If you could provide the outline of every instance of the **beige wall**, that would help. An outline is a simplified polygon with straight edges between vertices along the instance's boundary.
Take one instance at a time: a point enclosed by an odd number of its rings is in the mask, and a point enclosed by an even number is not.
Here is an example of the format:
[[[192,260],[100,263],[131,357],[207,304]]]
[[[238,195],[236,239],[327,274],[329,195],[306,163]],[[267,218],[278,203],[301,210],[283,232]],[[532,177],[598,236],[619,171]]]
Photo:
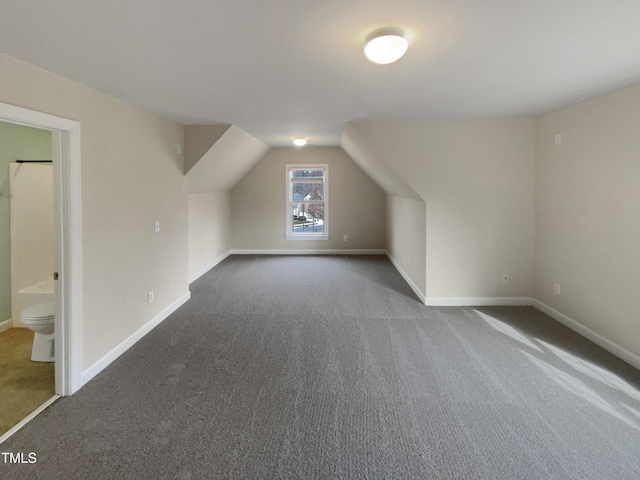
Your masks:
[[[312,147],[298,148],[272,148],[257,165],[236,184],[231,193],[232,249],[385,249],[385,193],[353,161],[340,147]],[[330,239],[326,241],[285,240],[285,164],[305,164],[320,163],[329,165],[329,225]],[[344,235],[348,235],[348,242],[342,240]]]
[[[474,297],[530,297],[533,288],[534,188],[534,119],[523,119],[355,122],[350,125],[413,189],[426,203],[426,277],[426,293],[429,298]],[[510,283],[502,283],[502,273],[509,273]]]
[[[535,297],[555,309],[635,354],[640,356],[640,326],[637,300],[640,280],[640,84],[632,87],[545,115],[537,119],[536,152],[536,184]],[[553,294],[553,283],[560,284],[560,297]],[[561,134],[562,145],[554,146],[555,134]]]
[[[186,174],[188,182],[188,188],[189,194],[196,194],[230,190],[264,155],[269,148],[265,143],[236,126],[232,124],[215,142],[192,167]],[[194,127],[187,127],[187,131],[192,131]],[[191,146],[188,144],[187,152],[191,151]],[[189,136],[193,139],[193,135]]]
[[[419,291],[422,297],[421,301],[425,302],[426,276],[426,206],[424,201],[387,195],[387,214],[386,247],[387,251],[400,268],[409,278],[415,289]]]
[[[230,191],[189,195],[189,279],[199,276],[207,270],[222,256],[230,249]]]
[[[185,176],[189,171],[210,149],[227,131],[232,126],[229,124],[224,124],[220,125],[188,125],[184,126],[184,172]]]
[[[393,168],[384,158],[380,158],[378,151],[371,148],[368,144],[358,133],[351,124],[347,124],[341,139],[340,145],[347,154],[385,191],[387,195],[417,200],[422,199]]]
[[[78,121],[81,125],[82,170],[83,270],[82,353],[84,370],[90,366],[188,291],[188,225],[187,184],[183,174],[183,158],[176,153],[176,144],[183,144],[183,128],[177,124],[87,87],[0,53],[0,101]],[[147,293],[150,289],[155,291],[155,302],[147,305]],[[156,220],[161,223],[161,232],[156,234],[153,227]]]

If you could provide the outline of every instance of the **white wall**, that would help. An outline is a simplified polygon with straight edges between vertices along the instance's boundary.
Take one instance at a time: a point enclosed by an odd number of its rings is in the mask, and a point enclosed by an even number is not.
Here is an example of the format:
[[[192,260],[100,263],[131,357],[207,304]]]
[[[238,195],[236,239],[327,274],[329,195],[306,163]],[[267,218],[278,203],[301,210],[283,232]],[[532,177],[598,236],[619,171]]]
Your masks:
[[[183,143],[183,128],[175,123],[97,91],[4,54],[0,53],[0,101],[81,122],[83,254],[82,365],[86,369],[167,308],[188,293],[188,219],[187,182],[183,174],[183,158],[176,153],[176,144]],[[155,291],[155,301],[147,304],[147,291]],[[162,231],[154,233],[154,221],[160,221]]]
[[[236,184],[231,193],[232,249],[385,249],[385,194],[366,173],[362,171],[340,147],[310,147],[273,148]],[[285,207],[286,197],[285,164],[310,164],[314,163],[329,164],[329,240],[285,240]],[[348,235],[348,242],[343,241],[343,235]]]
[[[52,132],[4,122],[0,122],[0,332],[3,327],[3,322],[16,316],[12,313],[11,278],[10,204],[9,171],[10,164],[18,159],[51,159],[52,153]],[[4,324],[6,328],[10,328],[11,322]]]
[[[230,216],[231,212],[229,191],[189,195],[189,276],[191,282],[214,266],[230,248],[230,229],[231,225]]]
[[[425,302],[426,278],[426,206],[424,201],[387,195],[386,212],[386,248],[396,265],[409,279],[405,278],[412,286],[421,300]]]
[[[53,169],[51,165],[11,163],[10,168],[11,214],[11,269],[12,315],[13,327],[23,327],[20,318],[21,311],[25,306],[18,303],[18,292],[24,289],[41,283],[51,278],[54,270]]]
[[[426,121],[392,121],[356,122],[349,124],[379,157],[389,164],[400,176],[426,203],[426,300],[437,303],[441,299],[479,297],[530,297],[533,287],[534,189],[534,119],[506,119]],[[502,283],[502,273],[509,273],[509,283]]]
[[[640,326],[637,300],[640,280],[640,84],[542,116],[536,120],[536,174],[535,297],[553,308],[636,355],[640,355]],[[560,297],[553,294],[553,283],[560,284]],[[561,134],[562,145],[554,145],[555,134]]]

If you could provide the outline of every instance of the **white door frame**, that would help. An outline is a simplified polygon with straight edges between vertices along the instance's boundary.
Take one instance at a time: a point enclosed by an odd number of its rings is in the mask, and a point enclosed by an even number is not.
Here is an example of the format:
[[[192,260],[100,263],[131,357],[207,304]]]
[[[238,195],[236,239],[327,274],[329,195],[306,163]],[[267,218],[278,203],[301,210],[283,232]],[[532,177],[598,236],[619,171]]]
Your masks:
[[[55,283],[56,308],[55,317],[55,390],[58,395],[70,395],[81,387],[82,355],[82,247],[80,126],[79,122],[0,102],[0,121],[23,125],[52,131],[52,150],[54,189],[54,212],[55,246],[54,267],[60,278]]]

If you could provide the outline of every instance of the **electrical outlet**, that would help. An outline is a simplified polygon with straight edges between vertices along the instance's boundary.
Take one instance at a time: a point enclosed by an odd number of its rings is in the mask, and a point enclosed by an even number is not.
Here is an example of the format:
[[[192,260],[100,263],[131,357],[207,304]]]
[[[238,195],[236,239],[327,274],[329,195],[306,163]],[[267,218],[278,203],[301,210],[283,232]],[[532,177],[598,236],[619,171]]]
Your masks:
[[[155,233],[158,233],[160,230],[160,222],[158,221],[157,220],[154,224],[154,229]]]
[[[149,304],[153,302],[154,300],[154,291],[150,291],[148,294],[148,302]]]
[[[344,242],[348,241],[348,237],[349,236],[345,235],[344,234],[343,239]]]
[[[560,295],[560,285],[556,283],[554,283],[553,290],[555,295]]]
[[[502,281],[505,283],[509,282],[509,275],[506,273],[504,273],[502,277]]]

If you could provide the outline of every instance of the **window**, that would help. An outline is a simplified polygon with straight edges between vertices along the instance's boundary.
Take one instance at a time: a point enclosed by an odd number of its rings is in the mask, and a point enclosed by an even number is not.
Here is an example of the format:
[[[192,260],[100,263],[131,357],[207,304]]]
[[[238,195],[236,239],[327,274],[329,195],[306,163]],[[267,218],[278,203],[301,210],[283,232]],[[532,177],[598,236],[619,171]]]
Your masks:
[[[287,204],[286,217],[286,238],[290,240],[329,240],[328,223],[328,165],[286,165]]]

